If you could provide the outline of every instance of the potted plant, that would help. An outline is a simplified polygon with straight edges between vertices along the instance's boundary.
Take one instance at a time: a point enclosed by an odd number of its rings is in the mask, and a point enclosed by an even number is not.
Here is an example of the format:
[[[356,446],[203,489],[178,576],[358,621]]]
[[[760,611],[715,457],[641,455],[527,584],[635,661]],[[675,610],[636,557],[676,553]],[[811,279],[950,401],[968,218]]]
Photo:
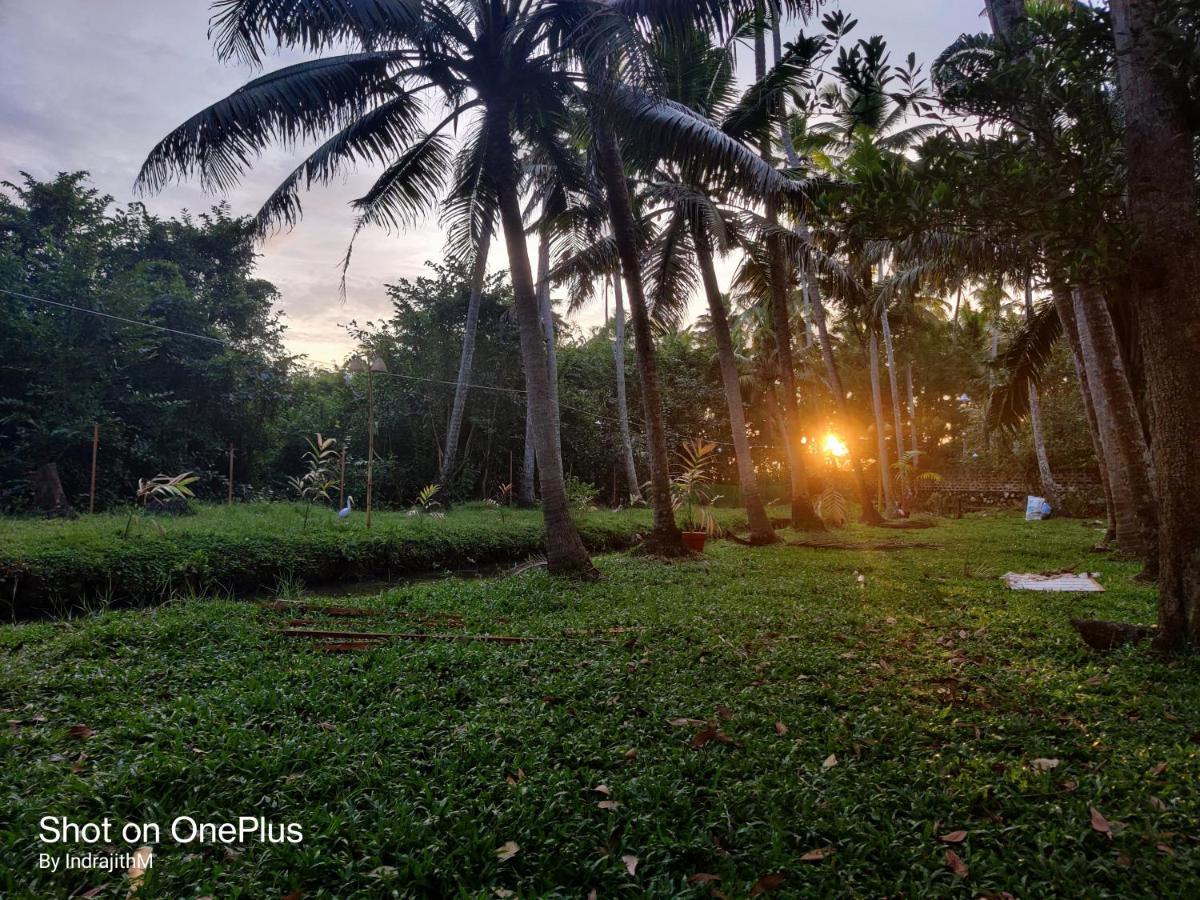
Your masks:
[[[677,468],[671,483],[673,508],[682,515],[680,524],[684,543],[691,551],[703,552],[707,537],[717,535],[720,529],[709,508],[720,497],[712,495],[712,457],[715,450],[715,443],[693,439],[677,452]]]

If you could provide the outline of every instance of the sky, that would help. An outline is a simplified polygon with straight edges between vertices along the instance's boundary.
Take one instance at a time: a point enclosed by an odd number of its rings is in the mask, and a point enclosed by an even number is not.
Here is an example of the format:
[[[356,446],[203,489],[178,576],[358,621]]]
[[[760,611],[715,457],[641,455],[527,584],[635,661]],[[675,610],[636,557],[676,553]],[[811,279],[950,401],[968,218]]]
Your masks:
[[[256,73],[251,68],[217,61],[206,36],[209,0],[0,0],[0,180],[16,181],[22,171],[44,180],[61,171],[88,170],[95,185],[120,203],[140,198],[153,213],[169,217],[184,209],[201,212],[224,199],[236,214],[251,214],[301,158],[302,149],[266,151],[237,187],[224,196],[206,194],[194,183],[175,184],[151,197],[135,197],[133,183],[143,159],[158,140],[196,111],[232,92]],[[357,239],[345,302],[339,298],[340,263],[355,220],[348,201],[363,194],[374,178],[366,168],[303,196],[304,218],[295,229],[269,237],[260,248],[258,275],[273,282],[280,291],[288,348],[319,365],[337,365],[352,346],[342,324],[385,318],[391,309],[383,285],[421,274],[426,261],[443,259],[443,238],[435,219],[403,233],[366,230]],[[982,0],[847,0],[826,4],[826,9],[841,8],[860,20],[855,37],[883,34],[897,63],[911,50],[925,67],[961,33],[987,30]],[[598,302],[573,317],[581,329],[595,326],[603,317]],[[302,59],[287,52],[267,60],[267,70]],[[497,246],[490,267],[503,268],[503,254]]]

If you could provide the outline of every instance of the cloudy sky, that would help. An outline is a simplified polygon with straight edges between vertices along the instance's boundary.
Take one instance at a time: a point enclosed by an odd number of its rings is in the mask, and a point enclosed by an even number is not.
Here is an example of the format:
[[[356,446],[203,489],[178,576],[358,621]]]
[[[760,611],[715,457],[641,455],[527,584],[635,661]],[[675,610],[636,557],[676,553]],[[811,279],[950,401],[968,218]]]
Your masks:
[[[133,198],[133,180],[146,153],[166,133],[197,110],[236,89],[253,74],[249,69],[216,61],[207,39],[208,0],[0,0],[0,180],[15,180],[21,170],[46,179],[60,171],[89,170],[96,185],[121,203]],[[258,271],[280,288],[291,349],[322,365],[338,360],[350,344],[340,323],[386,315],[388,308],[383,284],[420,273],[425,261],[442,258],[442,238],[434,221],[402,235],[366,232],[358,240],[344,305],[338,298],[338,266],[354,222],[347,201],[362,194],[371,181],[371,172],[363,171],[304,197],[305,216],[298,228],[265,241]],[[960,33],[986,29],[981,0],[843,0],[840,6],[860,19],[857,35],[885,34],[896,61],[912,50],[925,65]],[[260,160],[238,188],[225,197],[237,214],[250,214],[291,169],[299,157],[272,150]],[[145,200],[152,211],[164,215],[207,208],[222,198],[204,194],[196,185],[183,183]],[[585,329],[603,318],[597,310],[583,310],[577,320]],[[299,57],[279,56],[268,69]]]

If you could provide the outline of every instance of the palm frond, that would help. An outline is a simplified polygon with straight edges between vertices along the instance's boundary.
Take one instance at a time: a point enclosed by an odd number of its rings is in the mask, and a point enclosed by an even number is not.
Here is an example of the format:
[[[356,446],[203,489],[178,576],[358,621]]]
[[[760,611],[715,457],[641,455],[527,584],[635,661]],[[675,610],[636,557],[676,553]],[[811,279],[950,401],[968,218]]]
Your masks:
[[[696,270],[692,262],[692,231],[687,214],[677,209],[658,236],[650,250],[645,272],[651,317],[669,328],[679,327],[684,320],[689,301],[697,286]]]
[[[377,103],[396,94],[392,74],[400,57],[394,52],[365,52],[315,60],[293,65],[254,79],[225,98],[199,112],[171,132],[151,150],[136,179],[139,188],[157,192],[174,176],[189,177],[195,173],[206,190],[224,191],[233,185],[263,148],[275,141],[290,146],[301,140],[324,137],[331,130],[347,127]]]
[[[414,94],[406,92],[367,112],[313,151],[264,202],[254,219],[255,230],[260,234],[279,227],[294,227],[301,215],[300,190],[311,188],[314,183],[325,184],[360,161],[382,161],[395,156],[403,146],[411,143],[413,130],[419,123],[420,104]]]
[[[421,0],[215,0],[209,22],[209,37],[214,43],[218,57],[223,60],[233,59],[253,65],[260,64],[270,42],[279,47],[296,47],[312,51],[349,41],[370,49],[382,38],[406,33],[421,21]]]
[[[991,391],[985,415],[985,426],[989,429],[1014,429],[1029,415],[1029,386],[1040,384],[1040,376],[1052,353],[1055,344],[1063,332],[1061,322],[1053,303],[1046,303],[1036,310],[1031,318],[1013,337],[1007,349],[997,362],[997,367],[1007,375],[1007,380]]]

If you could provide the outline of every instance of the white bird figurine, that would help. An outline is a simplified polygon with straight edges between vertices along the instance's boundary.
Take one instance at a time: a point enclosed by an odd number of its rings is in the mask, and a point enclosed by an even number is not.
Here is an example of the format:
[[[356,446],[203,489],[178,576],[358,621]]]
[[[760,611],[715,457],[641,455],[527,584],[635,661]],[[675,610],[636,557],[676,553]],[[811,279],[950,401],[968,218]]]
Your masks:
[[[348,496],[346,502],[346,506],[337,513],[339,520],[348,518],[351,512],[353,505],[353,500],[352,496]]]

